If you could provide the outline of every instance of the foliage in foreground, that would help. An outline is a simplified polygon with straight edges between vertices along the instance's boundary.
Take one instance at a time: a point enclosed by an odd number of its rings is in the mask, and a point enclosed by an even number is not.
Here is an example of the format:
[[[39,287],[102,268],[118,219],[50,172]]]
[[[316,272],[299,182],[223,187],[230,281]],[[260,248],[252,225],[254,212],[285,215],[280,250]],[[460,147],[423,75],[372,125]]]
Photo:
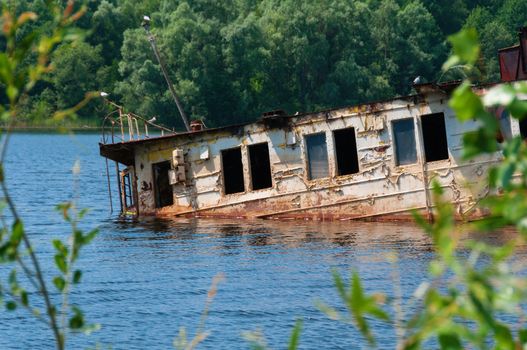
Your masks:
[[[37,13],[26,12],[16,15],[4,8],[1,19],[2,40],[5,44],[5,51],[0,53],[0,86],[7,99],[6,103],[0,105],[0,118],[8,126],[3,132],[0,153],[0,185],[2,194],[0,220],[0,263],[11,268],[6,281],[0,281],[0,301],[7,310],[25,309],[38,320],[48,326],[52,332],[57,350],[65,349],[67,336],[70,332],[91,331],[94,327],[86,325],[81,309],[69,301],[70,290],[81,281],[82,272],[74,267],[81,249],[95,237],[97,230],[83,232],[78,226],[78,222],[87,211],[77,211],[74,201],[58,205],[57,209],[71,228],[71,233],[66,240],[57,239],[52,242],[55,250],[54,260],[56,269],[55,275],[50,281],[43,271],[35,250],[5,180],[4,166],[9,144],[11,127],[15,124],[20,114],[21,105],[27,100],[32,91],[52,70],[49,57],[58,44],[80,39],[80,33],[72,28],[72,24],[80,18],[84,11],[81,7],[77,12],[72,1],[64,8],[59,7],[55,1],[50,0],[45,2],[50,16],[49,27],[26,31],[28,24],[38,20]],[[55,118],[60,119],[72,114],[84,105],[91,95],[87,95],[77,106],[55,113]],[[77,163],[73,170],[75,176],[80,169]]]
[[[321,309],[332,318],[354,324],[373,348],[376,344],[375,330],[371,328],[369,319],[373,317],[394,327],[397,335],[396,349],[410,349],[429,348],[435,342],[442,349],[462,349],[466,348],[487,349],[527,349],[527,326],[524,322],[527,297],[527,279],[525,275],[525,265],[515,259],[514,254],[518,245],[525,245],[527,236],[527,144],[519,136],[505,141],[502,147],[503,161],[489,173],[489,185],[492,193],[499,193],[487,197],[482,205],[490,210],[491,216],[481,221],[460,226],[455,224],[452,205],[441,198],[442,190],[437,184],[432,185],[435,201],[435,222],[429,223],[416,213],[415,220],[431,237],[436,255],[429,268],[430,281],[423,282],[414,293],[411,302],[417,305],[417,311],[407,315],[403,308],[407,303],[403,302],[400,291],[395,290],[396,297],[389,301],[384,294],[368,295],[364,290],[358,274],[353,272],[348,287],[336,271],[334,275],[335,285],[349,315],[343,315],[334,308],[322,303]],[[527,117],[527,102],[521,101],[519,96],[527,93],[527,83],[519,82],[492,87],[482,98],[472,91],[470,80],[464,80],[451,96],[450,104],[460,121],[475,119],[481,121],[479,129],[464,136],[464,156],[468,159],[498,150],[496,136],[499,131],[499,124],[487,108],[504,106],[512,117],[519,120]],[[479,58],[480,50],[475,30],[465,30],[449,37],[454,53],[444,66],[445,70],[462,63],[469,70]],[[513,224],[519,232],[517,236],[502,246],[492,246],[480,241],[462,239],[464,232],[485,232],[502,228]],[[394,286],[400,285],[400,280],[394,280]]]

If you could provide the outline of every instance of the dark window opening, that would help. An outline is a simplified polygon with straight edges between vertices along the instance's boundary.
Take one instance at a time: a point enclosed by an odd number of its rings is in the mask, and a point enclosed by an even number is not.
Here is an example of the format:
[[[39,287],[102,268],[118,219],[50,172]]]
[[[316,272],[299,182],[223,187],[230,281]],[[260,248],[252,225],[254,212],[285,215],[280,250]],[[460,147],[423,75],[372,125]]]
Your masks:
[[[222,150],[222,160],[223,172],[224,188],[225,194],[230,194],[242,192],[244,191],[244,186],[243,169],[241,149],[240,147],[226,150]]]
[[[337,163],[337,171],[338,175],[342,175],[353,174],[359,172],[359,167],[355,132],[354,128],[347,128],[345,129],[335,130],[334,135]]]
[[[320,134],[309,135],[305,137],[307,153],[308,163],[308,173],[309,179],[315,179],[329,177],[329,171],[327,149],[326,141],[326,137],[325,133],[318,133]]]
[[[526,139],[527,137],[527,118],[525,118],[519,121],[520,134],[523,139]]]
[[[251,145],[248,148],[250,162],[250,167],[252,183],[252,189],[257,190],[272,187],[272,179],[268,146],[267,142],[266,143]]]
[[[404,165],[416,163],[417,161],[416,145],[414,127],[414,120],[410,118],[406,119],[397,120],[392,122],[393,128],[395,150],[396,164],[399,165]]]
[[[434,114],[425,115],[421,116],[424,147],[425,151],[425,160],[428,162],[449,159],[444,113],[436,113]]]
[[[155,195],[155,202],[156,208],[159,208],[171,205],[173,204],[173,194],[172,187],[169,182],[169,175],[168,173],[171,168],[170,162],[168,161],[153,164],[154,183]]]

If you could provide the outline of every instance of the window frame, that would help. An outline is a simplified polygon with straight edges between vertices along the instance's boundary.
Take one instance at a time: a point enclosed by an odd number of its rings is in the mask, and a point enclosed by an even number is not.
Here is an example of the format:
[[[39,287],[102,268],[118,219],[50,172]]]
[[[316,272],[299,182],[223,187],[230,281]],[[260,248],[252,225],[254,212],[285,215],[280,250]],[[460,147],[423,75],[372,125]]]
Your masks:
[[[419,163],[418,144],[417,145],[418,139],[416,135],[416,122],[414,116],[411,116],[402,118],[392,119],[390,123],[390,127],[392,135],[392,139],[391,141],[393,149],[393,161],[396,167],[400,167],[411,166]],[[398,153],[398,147],[396,139],[396,134],[394,124],[401,121],[407,120],[412,120],[413,136],[415,152],[415,162],[409,163],[401,164],[399,160]]]
[[[330,166],[329,161],[330,160],[328,150],[328,139],[326,131],[321,131],[308,134],[303,134],[304,151],[305,161],[306,177],[308,181],[312,181],[331,178]],[[308,144],[308,138],[312,137],[318,135],[324,135],[326,159],[327,176],[321,177],[313,178],[311,172],[310,160]]]
[[[247,191],[245,176],[243,154],[243,149],[241,145],[240,146],[236,146],[228,148],[222,149],[220,151],[220,162],[221,168],[222,186],[221,191],[224,196],[227,196],[235,194],[240,195],[238,194],[246,193]],[[238,192],[235,192],[227,193],[226,189],[225,174],[225,168],[223,152],[226,151],[231,151],[237,149],[241,150],[240,151],[240,157],[242,174],[243,186],[243,190]]]
[[[174,194],[173,187],[169,181],[169,177],[168,173],[172,167],[170,159],[158,162],[154,163],[153,162],[151,166],[152,170],[152,179],[154,194],[154,208],[159,209],[169,206],[174,205],[175,201],[174,200]],[[167,181],[168,188],[170,188],[171,196],[171,203],[166,205],[162,205],[161,193],[159,191],[160,189],[158,185],[158,178],[156,170],[162,164],[168,164],[167,175],[166,177]]]
[[[357,174],[361,172],[361,167],[359,159],[358,149],[357,142],[357,129],[353,126],[349,126],[343,128],[335,129],[331,130],[333,139],[334,157],[334,169],[336,177],[344,176],[348,176]],[[337,143],[335,137],[335,133],[345,130],[350,130],[348,129],[353,129],[355,148],[357,171],[352,173],[344,174],[340,174],[339,167]]]
[[[422,157],[424,162],[429,163],[447,161],[450,159],[450,151],[449,147],[446,121],[446,117],[444,112],[438,112],[434,113],[423,114],[419,116],[420,127],[422,142],[423,143],[422,148],[423,153]],[[447,157],[442,159],[428,160],[427,157],[427,141],[425,138],[424,119],[437,117],[437,115],[441,115],[442,117],[445,135],[444,133],[444,143],[446,147],[446,153]]]
[[[275,184],[271,167],[271,159],[269,149],[269,142],[267,141],[262,141],[264,142],[260,142],[248,145],[247,146],[248,169],[249,173],[249,186],[248,186],[250,191],[256,191],[267,190],[271,188],[274,188],[274,184]],[[267,147],[267,152],[269,163],[269,174],[271,181],[271,182],[270,186],[256,189],[254,189],[253,178],[252,164],[251,155],[251,148],[254,147],[260,146],[262,145],[266,145]]]

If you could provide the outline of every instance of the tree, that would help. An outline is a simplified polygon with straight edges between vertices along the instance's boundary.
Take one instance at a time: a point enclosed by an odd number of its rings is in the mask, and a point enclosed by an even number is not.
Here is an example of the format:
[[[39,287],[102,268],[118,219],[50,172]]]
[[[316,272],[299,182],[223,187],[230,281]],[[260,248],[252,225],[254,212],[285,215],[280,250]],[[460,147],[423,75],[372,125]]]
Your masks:
[[[429,1],[423,1],[424,4],[435,19],[444,35],[448,35],[460,30],[469,13],[466,2],[466,0],[433,0]]]
[[[78,103],[84,99],[87,92],[99,90],[99,84],[96,78],[100,65],[102,67],[101,46],[94,47],[83,42],[72,44],[61,45],[52,55],[52,63],[54,68],[51,73],[50,78],[57,96],[56,107],[59,110],[67,108]],[[82,116],[90,117],[96,114],[94,108],[98,105],[94,102],[82,110]]]
[[[429,81],[434,81],[439,75],[438,67],[446,56],[446,51],[440,31],[433,17],[420,1],[411,1],[401,7],[394,1],[383,1],[375,10],[372,15],[373,28],[372,32],[373,42],[377,44],[373,48],[378,56],[376,60],[381,68],[382,74],[388,81],[390,86],[399,94],[409,94],[413,79],[418,76],[422,76]]]
[[[482,35],[482,59],[478,64],[483,82],[497,79],[496,49],[515,43],[515,27],[527,23],[524,1],[516,0],[457,0],[453,1],[391,0],[308,1],[244,0],[213,1],[209,0],[186,1],[152,0],[93,0],[87,2],[86,13],[77,26],[88,30],[87,43],[97,50],[102,58],[90,69],[100,90],[112,93],[113,100],[140,114],[156,116],[169,125],[182,127],[144,32],[139,27],[143,15],[151,15],[152,29],[177,91],[189,116],[201,119],[206,118],[209,126],[239,123],[256,119],[265,111],[283,109],[291,113],[372,101],[411,93],[411,83],[417,75],[429,80],[456,78],[451,72],[441,75],[440,66],[448,51],[444,43],[444,35],[463,27],[475,26]],[[39,28],[45,33],[53,25],[53,17],[45,12],[45,0],[21,0],[10,4],[19,12],[26,8],[43,14],[38,21]],[[54,96],[62,87],[51,81],[39,83],[31,94],[37,95],[48,89]],[[91,117],[100,116],[104,110],[92,106],[83,115]],[[30,115],[35,103],[28,101],[25,115]],[[86,56],[85,47],[79,46],[79,57]],[[49,107],[58,108],[50,98]]]

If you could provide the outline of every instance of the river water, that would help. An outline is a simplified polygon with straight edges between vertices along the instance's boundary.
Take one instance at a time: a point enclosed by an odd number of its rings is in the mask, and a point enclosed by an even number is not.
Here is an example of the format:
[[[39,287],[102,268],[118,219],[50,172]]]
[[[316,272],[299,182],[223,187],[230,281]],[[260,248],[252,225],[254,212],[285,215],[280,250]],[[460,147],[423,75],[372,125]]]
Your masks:
[[[187,219],[171,220],[144,219],[137,221],[122,219],[110,212],[104,159],[98,156],[99,134],[50,134],[18,133],[13,135],[6,164],[7,181],[49,280],[54,274],[51,239],[68,235],[68,228],[53,206],[76,197],[80,206],[91,209],[80,225],[85,229],[99,227],[100,234],[82,253],[78,265],[83,271],[83,282],[75,288],[70,299],[82,308],[88,321],[100,324],[102,329],[88,336],[83,334],[68,336],[68,348],[77,349],[99,346],[104,349],[170,349],[182,325],[191,337],[198,327],[212,279],[220,273],[224,276],[209,311],[204,328],[210,333],[199,349],[249,349],[243,333],[259,331],[271,349],[285,349],[296,319],[303,319],[300,349],[368,349],[368,345],[352,326],[331,320],[317,308],[317,302],[324,302],[342,310],[330,272],[335,269],[348,279],[351,270],[359,271],[367,291],[381,291],[394,296],[393,286],[399,284],[403,292],[403,307],[410,313],[408,302],[413,292],[426,277],[427,267],[433,256],[430,240],[415,225],[342,222],[333,223]],[[54,346],[50,331],[23,310],[12,312],[0,311],[0,349],[50,349]],[[381,348],[392,348],[396,338],[394,328],[373,321]],[[80,162],[80,175],[75,179],[72,169],[76,161]],[[498,243],[509,235],[504,233],[487,238]],[[389,262],[386,256],[395,254],[398,258],[397,263]],[[112,182],[116,171],[110,166]],[[8,267],[1,265],[3,275]]]

